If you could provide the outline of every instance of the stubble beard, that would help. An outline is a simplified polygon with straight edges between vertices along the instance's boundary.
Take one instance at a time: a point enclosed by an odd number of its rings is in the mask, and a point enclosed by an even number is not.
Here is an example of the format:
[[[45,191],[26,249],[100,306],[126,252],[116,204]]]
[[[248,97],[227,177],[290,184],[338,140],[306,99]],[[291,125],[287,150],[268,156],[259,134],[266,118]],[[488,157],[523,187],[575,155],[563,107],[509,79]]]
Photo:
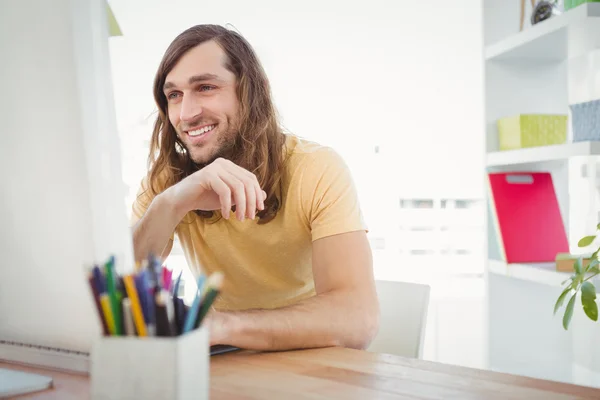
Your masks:
[[[236,139],[239,134],[239,129],[233,125],[227,123],[228,129],[221,134],[212,153],[207,156],[209,157],[203,157],[199,158],[194,156],[194,146],[188,146],[187,144],[183,143],[187,153],[192,161],[199,170],[210,164],[219,158],[224,158],[229,160],[233,160],[235,155],[234,150]],[[202,145],[195,148],[198,149],[202,149]]]

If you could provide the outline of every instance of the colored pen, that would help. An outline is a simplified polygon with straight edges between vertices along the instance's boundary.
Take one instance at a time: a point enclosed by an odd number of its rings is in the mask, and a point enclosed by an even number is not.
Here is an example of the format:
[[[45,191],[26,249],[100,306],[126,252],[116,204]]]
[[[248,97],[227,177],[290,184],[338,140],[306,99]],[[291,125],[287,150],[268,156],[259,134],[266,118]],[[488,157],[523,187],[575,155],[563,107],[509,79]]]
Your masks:
[[[146,302],[148,314],[147,328],[147,332],[148,336],[155,336],[156,332],[156,313],[154,297],[154,288],[151,286],[148,269],[146,269],[141,272],[141,274],[143,289],[142,289],[146,298]]]
[[[162,268],[162,286],[165,290],[169,291],[172,285],[172,273],[173,271],[166,268],[168,267],[164,266]]]
[[[104,314],[100,301],[100,296],[99,285],[102,282],[97,283],[96,281],[97,279],[93,269],[88,275],[88,281],[90,285],[92,292],[93,298],[101,321],[102,329],[104,335],[109,335],[109,331]],[[96,265],[94,269],[99,269]]]
[[[111,309],[114,320],[115,326],[115,335],[122,335],[122,325],[121,327],[122,315],[121,308],[117,294],[115,278],[114,273],[114,258],[112,255],[109,260],[105,265],[105,269],[107,286]]]
[[[178,297],[179,288],[183,271],[181,270],[177,278],[173,284],[170,289],[173,303],[174,319],[176,331],[176,334],[179,335],[183,332],[183,328],[185,321],[185,316],[184,303],[182,298]]]
[[[174,318],[172,304],[169,298],[169,293],[163,289],[155,295],[156,307],[156,336],[175,336],[176,332],[174,324]]]
[[[151,287],[153,290],[152,295],[154,296],[162,287],[162,276],[161,267],[159,259],[154,256],[150,254],[148,262],[148,269],[150,273],[149,275]]]
[[[179,287],[182,275],[183,270],[181,270],[172,288],[172,294],[174,298],[178,296],[179,292]]]
[[[123,308],[123,321],[124,331],[125,335],[130,336],[135,336],[135,330],[132,316],[131,303],[130,298],[124,298],[122,302]]]
[[[187,314],[183,330],[183,333],[189,332],[194,328],[194,324],[196,320],[196,315],[198,314],[203,295],[203,286],[205,278],[205,275],[201,272],[198,278],[197,283],[197,291],[189,311]]]
[[[107,294],[103,294],[100,298],[101,304],[109,331],[110,335],[116,335],[116,329],[113,315],[112,310],[109,299]]]
[[[131,307],[131,311],[136,330],[139,336],[143,337],[147,336],[146,325],[140,301],[134,280],[133,276],[127,275],[123,277],[124,285],[130,301]]]
[[[101,273],[100,272],[100,277],[97,281],[99,294],[99,299],[109,332],[110,335],[116,335],[116,329],[115,325],[114,318],[111,307],[109,297],[106,291],[106,287],[103,280]]]
[[[99,300],[106,324],[110,335],[116,335],[116,330],[113,313],[111,307],[108,292],[107,294],[104,278],[99,268],[93,268],[93,273],[95,280],[96,286],[98,293]]]
[[[147,336],[152,336],[148,330],[150,321],[149,308],[148,299],[148,295],[144,281],[142,271],[133,277],[133,278],[138,296],[143,317],[146,328],[146,332]]]
[[[210,275],[207,281],[207,289],[199,311],[194,324],[194,329],[198,328],[201,324],[221,290],[222,285],[224,277],[222,273],[217,271]]]
[[[186,306],[182,298],[177,297],[173,297],[173,304],[174,308],[176,333],[178,335],[182,335],[186,316]]]

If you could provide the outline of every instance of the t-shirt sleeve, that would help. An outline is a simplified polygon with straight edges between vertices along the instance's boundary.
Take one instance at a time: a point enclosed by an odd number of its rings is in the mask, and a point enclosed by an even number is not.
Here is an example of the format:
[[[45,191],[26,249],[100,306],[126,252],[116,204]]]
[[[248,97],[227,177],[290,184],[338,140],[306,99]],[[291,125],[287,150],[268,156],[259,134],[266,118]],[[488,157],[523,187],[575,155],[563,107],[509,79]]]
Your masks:
[[[132,211],[130,221],[130,226],[133,227],[144,215],[150,206],[155,196],[152,193],[148,186],[148,179],[146,176],[141,182],[140,187],[134,200],[132,206]],[[166,246],[171,246],[174,239],[174,233],[172,233],[170,239],[170,243]],[[163,187],[164,183],[161,175],[160,180],[161,187]]]
[[[141,219],[149,207],[153,199],[151,192],[148,187],[148,182],[147,177],[142,180],[139,188],[135,198],[132,205],[132,211],[131,216],[130,225],[133,226]]]
[[[349,169],[342,157],[330,148],[323,148],[311,154],[303,168],[301,183],[301,199],[302,207],[310,228],[313,241],[325,237],[348,232],[363,230],[368,230],[361,211],[357,191]]]

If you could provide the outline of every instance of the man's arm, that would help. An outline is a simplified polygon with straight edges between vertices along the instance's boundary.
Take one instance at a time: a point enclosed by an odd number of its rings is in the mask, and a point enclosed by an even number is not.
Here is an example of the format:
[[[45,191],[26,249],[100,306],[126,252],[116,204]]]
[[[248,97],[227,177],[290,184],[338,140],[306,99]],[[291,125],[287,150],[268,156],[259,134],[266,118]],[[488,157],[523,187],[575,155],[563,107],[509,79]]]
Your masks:
[[[150,254],[153,254],[165,258],[171,250],[172,243],[170,239],[177,225],[184,216],[178,207],[175,206],[171,191],[168,190],[154,197],[149,207],[139,221],[133,226],[133,243],[135,260],[147,259]]]
[[[209,318],[211,326],[211,344],[227,344],[246,349],[261,350],[278,350],[338,346],[362,349],[366,348],[374,337],[378,329],[379,309],[372,268],[372,257],[365,231],[356,231],[322,238],[313,242],[313,273],[317,295],[294,305],[274,310],[254,310],[235,312],[213,312]]]
[[[209,165],[187,177],[154,197],[150,205],[133,229],[133,240],[135,260],[141,260],[147,258],[150,253],[165,257],[170,251],[171,244],[169,240],[177,226],[187,213],[193,210],[216,210],[220,209],[224,218],[229,218],[232,204],[236,204],[236,214],[239,220],[246,218],[254,218],[257,210],[263,210],[266,194],[260,187],[255,175],[227,160],[220,158]]]

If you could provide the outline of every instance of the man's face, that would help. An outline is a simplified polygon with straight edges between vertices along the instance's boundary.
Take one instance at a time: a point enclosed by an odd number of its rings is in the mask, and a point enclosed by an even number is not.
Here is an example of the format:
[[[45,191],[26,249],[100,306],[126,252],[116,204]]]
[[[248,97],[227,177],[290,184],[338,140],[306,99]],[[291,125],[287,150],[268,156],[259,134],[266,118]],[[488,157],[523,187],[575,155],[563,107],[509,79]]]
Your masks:
[[[225,68],[227,58],[220,46],[215,41],[208,41],[190,50],[184,54],[167,76],[163,89],[168,105],[168,117],[193,161],[198,164],[206,164],[223,155],[237,134],[239,126],[239,102],[236,95],[236,79],[234,74]]]

